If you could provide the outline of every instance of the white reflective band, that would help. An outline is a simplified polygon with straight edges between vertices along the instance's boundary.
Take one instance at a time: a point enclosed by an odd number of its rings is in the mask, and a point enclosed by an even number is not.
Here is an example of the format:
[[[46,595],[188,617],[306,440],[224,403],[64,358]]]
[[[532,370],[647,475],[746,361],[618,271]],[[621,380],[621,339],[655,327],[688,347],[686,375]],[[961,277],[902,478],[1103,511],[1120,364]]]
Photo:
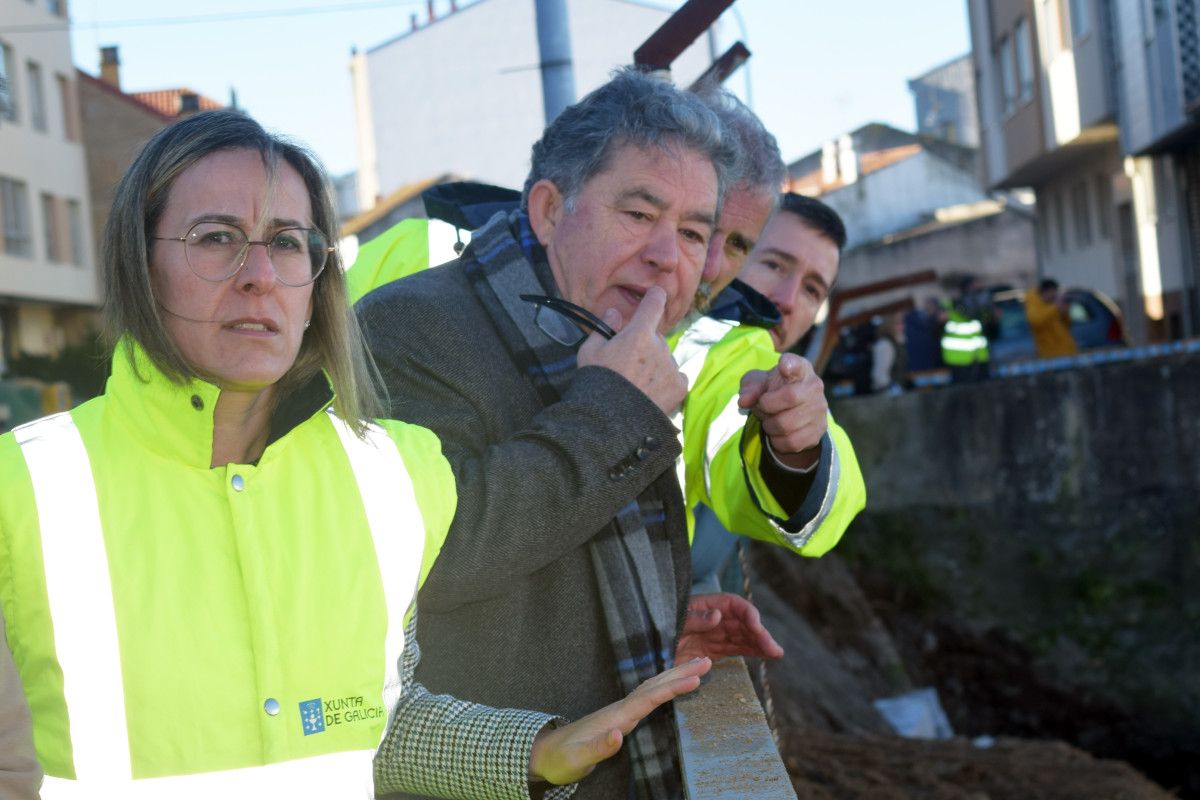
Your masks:
[[[797,532],[788,532],[772,520],[773,526],[779,534],[795,548],[803,547],[826,520],[830,513],[837,495],[838,487],[840,480],[840,459],[836,443],[830,434],[826,433],[830,440],[830,453],[831,457],[829,478],[821,505],[816,515]]]
[[[960,322],[951,320],[945,323],[945,330],[952,335],[963,336],[972,336],[982,332],[982,324],[977,320],[971,320]]]
[[[37,507],[47,590],[54,633],[56,657],[62,670],[75,772],[79,780],[130,779],[131,772],[120,658],[108,562],[88,453],[69,413],[62,413],[15,428],[14,433],[28,467]]]
[[[695,388],[711,347],[722,340],[727,333],[736,326],[733,322],[702,316],[689,326],[673,348],[672,353],[680,370],[687,377],[689,393]],[[677,477],[681,488],[686,492],[686,469],[683,414],[682,407],[670,418],[678,431],[681,453],[676,462]],[[706,488],[708,482],[706,462],[705,469]]]
[[[41,792],[42,800],[94,800],[112,798],[124,800],[235,800],[242,798],[285,798],[289,800],[328,800],[332,798],[373,798],[372,749],[337,753],[249,768],[171,777],[135,780],[77,781],[46,777]]]
[[[404,647],[404,618],[415,596],[425,544],[425,530],[410,476],[396,444],[384,429],[374,424],[368,426],[365,441],[358,438],[346,423],[335,416],[331,409],[329,415],[349,459],[359,490],[373,540],[387,607],[387,632],[385,642],[386,669],[383,701],[390,718],[401,691],[400,660]]]
[[[988,344],[986,337],[978,336],[979,337],[963,338],[946,337],[942,339],[941,344],[943,349],[965,352],[973,352],[987,348]]]
[[[735,395],[708,428],[705,452],[704,473],[706,494],[711,495],[711,465],[720,451],[730,440],[740,436],[746,422],[746,416],[738,404],[739,396]]]

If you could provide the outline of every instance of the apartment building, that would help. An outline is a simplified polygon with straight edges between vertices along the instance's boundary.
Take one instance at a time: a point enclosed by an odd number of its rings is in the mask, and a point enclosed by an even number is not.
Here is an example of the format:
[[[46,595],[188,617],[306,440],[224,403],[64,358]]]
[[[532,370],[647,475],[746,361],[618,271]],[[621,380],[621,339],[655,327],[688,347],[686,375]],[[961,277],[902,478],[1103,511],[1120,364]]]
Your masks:
[[[1121,304],[1134,341],[1161,340],[1200,333],[1196,308],[1196,225],[1188,226],[1188,186],[1196,187],[1194,146],[1187,143],[1194,136],[1197,107],[1185,94],[1196,82],[1196,0],[967,0],[976,73],[984,180],[991,188],[1031,187],[1037,195],[1038,274],[1106,292]],[[1161,83],[1169,73],[1174,79],[1165,86]]]
[[[529,170],[530,149],[545,127],[534,3],[529,0],[455,0],[447,13],[437,15],[433,1],[427,4],[427,15],[413,14],[409,29],[351,58],[351,70],[354,89],[358,153],[358,211],[369,212],[377,202],[402,188],[447,172],[519,190]],[[672,14],[672,8],[642,0],[566,0],[577,99],[606,81],[614,67],[632,63],[634,50]],[[702,36],[673,64],[676,81],[686,86],[712,63],[707,42]]]
[[[0,343],[0,358],[8,359],[21,352],[51,356],[65,345],[85,336],[94,323],[99,295],[85,156],[78,103],[76,73],[72,60],[65,0],[0,0],[0,121]]]

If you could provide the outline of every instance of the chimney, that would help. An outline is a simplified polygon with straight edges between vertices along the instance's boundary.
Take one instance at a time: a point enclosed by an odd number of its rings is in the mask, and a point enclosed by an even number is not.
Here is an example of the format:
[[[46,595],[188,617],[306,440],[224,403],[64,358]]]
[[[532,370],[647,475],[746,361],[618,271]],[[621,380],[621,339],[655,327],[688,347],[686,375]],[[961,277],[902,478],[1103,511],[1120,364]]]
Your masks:
[[[120,79],[118,46],[106,46],[100,48],[100,79],[116,89],[120,90]]]
[[[184,116],[196,113],[200,110],[199,103],[199,96],[193,92],[181,92],[179,98],[179,116]]]
[[[850,134],[842,134],[837,143],[837,164],[839,173],[845,185],[856,183],[859,173],[858,155],[855,150],[853,140]]]
[[[457,4],[457,0],[450,0],[449,12],[452,14],[458,12]]]
[[[829,141],[822,146],[821,157],[821,184],[828,185],[836,183],[838,179],[837,144],[833,141]]]
[[[436,21],[436,15],[434,7],[434,0],[427,0],[428,20],[431,23]]]
[[[418,17],[417,13],[413,12],[410,17],[411,25],[411,30],[415,32],[419,26]]]

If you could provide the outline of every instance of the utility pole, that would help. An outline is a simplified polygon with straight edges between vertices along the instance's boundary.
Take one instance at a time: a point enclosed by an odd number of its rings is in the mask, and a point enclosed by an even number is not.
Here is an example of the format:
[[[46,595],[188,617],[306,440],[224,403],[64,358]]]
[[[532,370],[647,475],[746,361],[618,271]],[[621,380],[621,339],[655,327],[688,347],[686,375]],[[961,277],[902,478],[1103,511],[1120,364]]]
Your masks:
[[[575,87],[571,46],[566,0],[534,0],[539,50],[539,59],[542,81],[545,122],[548,126],[560,112],[575,101]]]

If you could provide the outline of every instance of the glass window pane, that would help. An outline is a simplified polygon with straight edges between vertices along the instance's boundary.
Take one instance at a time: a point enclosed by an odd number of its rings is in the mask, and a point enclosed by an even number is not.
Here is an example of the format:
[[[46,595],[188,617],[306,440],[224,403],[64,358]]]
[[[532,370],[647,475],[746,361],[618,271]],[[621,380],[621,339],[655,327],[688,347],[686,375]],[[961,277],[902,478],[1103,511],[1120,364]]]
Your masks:
[[[0,216],[3,220],[4,234],[3,244],[5,252],[12,255],[32,256],[32,244],[30,228],[30,218],[26,185],[22,182],[0,177]]]
[[[71,247],[71,263],[77,266],[83,266],[85,262],[81,206],[78,200],[67,200],[67,206],[68,222]]]
[[[27,67],[30,97],[29,96],[30,110],[30,116],[33,127],[38,130],[43,131],[47,130],[45,99],[40,65],[33,61],[29,61]]]
[[[1014,69],[1012,44],[1006,35],[1000,42],[997,56],[1000,62],[1003,108],[1004,113],[1009,113],[1016,108],[1017,90]]]
[[[6,119],[10,121],[16,121],[16,88],[14,82],[15,73],[13,52],[11,47],[0,41],[0,119]]]
[[[1027,18],[1021,18],[1017,23],[1014,35],[1016,48],[1017,73],[1019,88],[1019,99],[1023,102],[1032,99],[1033,89],[1033,66],[1030,29]]]

